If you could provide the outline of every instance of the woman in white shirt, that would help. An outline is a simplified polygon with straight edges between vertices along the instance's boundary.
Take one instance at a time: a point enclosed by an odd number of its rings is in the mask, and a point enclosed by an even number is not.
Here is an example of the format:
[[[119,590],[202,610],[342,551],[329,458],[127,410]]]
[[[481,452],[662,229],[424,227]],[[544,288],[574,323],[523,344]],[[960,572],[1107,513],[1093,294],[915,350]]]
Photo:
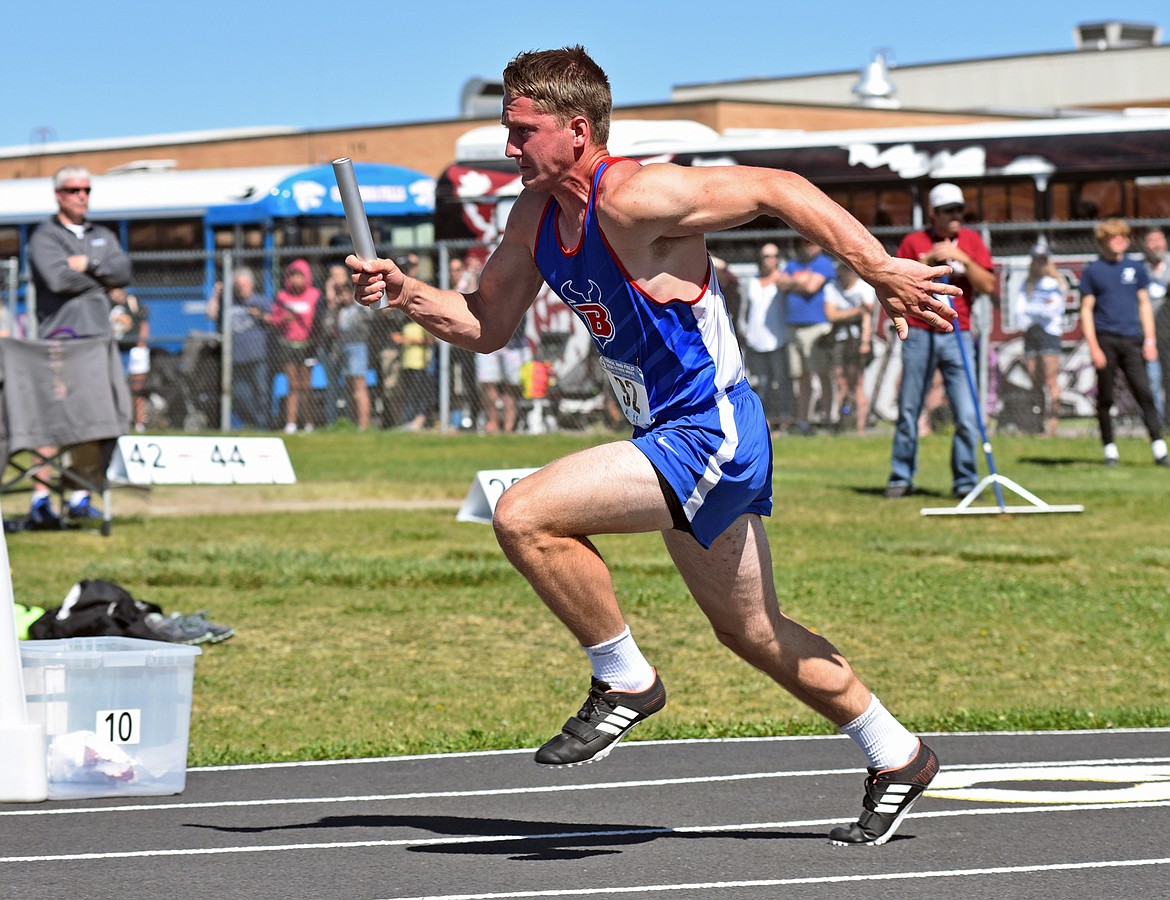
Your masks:
[[[777,245],[769,243],[761,247],[758,276],[747,280],[739,311],[738,327],[740,339],[744,346],[745,361],[749,376],[760,397],[767,417],[773,429],[782,429],[793,416],[794,403],[792,385],[788,367],[786,310],[783,294],[778,291],[780,257]]]
[[[872,349],[873,321],[877,298],[874,288],[863,280],[849,267],[839,262],[837,266],[837,281],[825,285],[825,314],[834,327],[832,359],[836,391],[837,421],[848,414],[850,397],[852,401],[851,408],[856,418],[856,430],[859,435],[865,435],[869,411],[869,404],[864,385],[865,370],[873,356]]]
[[[1045,412],[1045,435],[1050,436],[1055,433],[1059,421],[1061,344],[1068,291],[1067,283],[1057,270],[1046,245],[1041,243],[1034,246],[1027,278],[1015,299],[1014,310],[1017,328],[1024,332],[1025,365],[1035,391],[1042,399]]]

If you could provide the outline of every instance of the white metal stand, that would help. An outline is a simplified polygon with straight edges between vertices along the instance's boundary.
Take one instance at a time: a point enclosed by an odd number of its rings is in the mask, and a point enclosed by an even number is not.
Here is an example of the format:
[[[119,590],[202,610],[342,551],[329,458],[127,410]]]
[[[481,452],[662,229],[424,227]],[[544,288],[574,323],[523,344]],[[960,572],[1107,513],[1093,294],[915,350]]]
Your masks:
[[[1083,505],[1056,505],[1048,504],[1007,477],[999,474],[992,474],[980,481],[960,502],[957,507],[937,508],[923,508],[920,515],[972,515],[1034,513],[1079,513],[1084,511]],[[996,486],[995,492],[998,503],[994,506],[976,506],[972,505],[988,486]],[[1003,493],[999,490],[999,486],[1006,487],[1028,502],[1028,506],[1008,506],[1003,501]]]

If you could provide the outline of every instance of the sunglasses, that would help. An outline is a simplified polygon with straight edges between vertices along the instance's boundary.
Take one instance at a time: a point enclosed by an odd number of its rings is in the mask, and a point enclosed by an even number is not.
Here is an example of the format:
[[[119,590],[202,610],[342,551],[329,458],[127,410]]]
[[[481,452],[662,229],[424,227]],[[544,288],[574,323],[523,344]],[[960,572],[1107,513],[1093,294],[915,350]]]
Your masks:
[[[957,215],[962,214],[965,208],[963,205],[950,205],[942,207],[936,208],[935,212],[945,215]]]
[[[59,192],[74,195],[82,194],[89,195],[92,189],[88,187],[65,187],[57,189]]]

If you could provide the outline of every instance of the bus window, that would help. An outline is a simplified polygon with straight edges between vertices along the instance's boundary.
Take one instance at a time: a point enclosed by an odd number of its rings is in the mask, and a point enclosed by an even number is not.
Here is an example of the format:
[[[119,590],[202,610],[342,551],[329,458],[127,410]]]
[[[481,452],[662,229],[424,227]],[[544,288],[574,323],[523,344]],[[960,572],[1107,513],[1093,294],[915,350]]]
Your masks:
[[[0,226],[0,258],[15,257],[19,255],[20,247],[20,238],[19,229],[13,226]]]
[[[877,192],[877,201],[874,224],[876,226],[888,225],[893,226],[911,227],[913,223],[913,199],[909,189],[888,189]]]
[[[1074,185],[1071,198],[1072,203],[1070,219],[1094,219],[1118,215],[1127,216],[1120,182],[1116,178],[1098,180],[1087,180]]]
[[[1021,222],[1034,221],[1036,216],[1035,186],[1030,182],[1019,181],[1015,182],[989,183],[976,188],[972,206],[978,210],[978,221],[993,223],[998,222]]]
[[[129,238],[128,252],[167,251],[202,249],[203,243],[201,223],[199,219],[157,219],[130,222],[128,230]]]
[[[842,189],[835,199],[863,224],[870,226],[876,225],[877,206],[876,197],[872,191]]]
[[[1170,217],[1170,176],[1147,176],[1135,178],[1133,183],[1134,211],[1136,217],[1164,219]]]
[[[868,227],[899,226],[908,228],[912,226],[912,199],[909,189],[888,189],[861,187],[840,187],[826,189],[829,196],[848,210],[856,218]]]
[[[234,249],[260,250],[264,245],[264,229],[262,225],[256,224],[249,225],[238,225],[218,226],[214,227],[214,246],[216,250]]]
[[[1072,186],[1066,183],[1052,182],[1049,187],[1050,218],[1054,221],[1068,221],[1074,218],[1071,214],[1071,208]]]
[[[1041,215],[1041,211],[1038,207],[1039,201],[1039,196],[1034,180],[1022,180],[1013,182],[1006,186],[1009,211],[1006,221],[1019,222],[1025,222],[1036,221]]]

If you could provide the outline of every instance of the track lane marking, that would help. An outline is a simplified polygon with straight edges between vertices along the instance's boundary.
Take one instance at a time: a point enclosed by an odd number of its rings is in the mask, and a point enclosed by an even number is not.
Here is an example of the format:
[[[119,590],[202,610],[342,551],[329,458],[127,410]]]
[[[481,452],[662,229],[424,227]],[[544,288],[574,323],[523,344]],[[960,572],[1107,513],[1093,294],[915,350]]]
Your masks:
[[[482,835],[463,837],[415,838],[301,843],[289,844],[156,849],[0,857],[0,863],[35,863],[188,856],[210,856],[227,854],[402,847],[561,841],[634,836],[656,837],[673,835],[710,834],[817,827],[826,828],[851,822],[855,817],[774,822],[639,828],[520,834]],[[1111,803],[1094,805],[1080,804],[1061,806],[1014,807],[917,812],[906,820],[954,818],[984,815],[1015,815],[1027,813],[1079,812],[1099,810],[1118,811],[1140,808],[1170,808],[1170,801],[1118,805]]]
[[[83,807],[45,808],[25,808],[0,811],[0,818],[157,811],[368,802],[383,802],[424,799],[447,799],[602,790],[624,790],[632,788],[758,780],[781,778],[863,775],[863,769],[845,768],[683,777],[676,778],[589,783],[573,785],[551,785],[509,788],[397,793],[392,794],[351,795],[336,797],[270,798],[251,800],[201,801]],[[1097,767],[1169,764],[1170,757],[1096,760],[1063,760],[1022,763],[1014,762],[978,764],[954,768],[963,772],[1009,770],[1021,768]]]
[[[493,893],[458,894],[389,898],[383,900],[521,900],[525,898],[586,897],[602,895],[633,894],[641,895],[651,891],[663,893],[676,891],[721,890],[736,888],[791,886],[848,883],[884,882],[998,875],[1027,874],[1093,869],[1132,868],[1170,864],[1170,857],[1129,860],[1083,862],[1079,863],[992,867],[975,869],[934,870],[864,875],[816,876],[795,878],[680,884],[643,885],[623,887],[607,887],[594,886],[589,888]]]

